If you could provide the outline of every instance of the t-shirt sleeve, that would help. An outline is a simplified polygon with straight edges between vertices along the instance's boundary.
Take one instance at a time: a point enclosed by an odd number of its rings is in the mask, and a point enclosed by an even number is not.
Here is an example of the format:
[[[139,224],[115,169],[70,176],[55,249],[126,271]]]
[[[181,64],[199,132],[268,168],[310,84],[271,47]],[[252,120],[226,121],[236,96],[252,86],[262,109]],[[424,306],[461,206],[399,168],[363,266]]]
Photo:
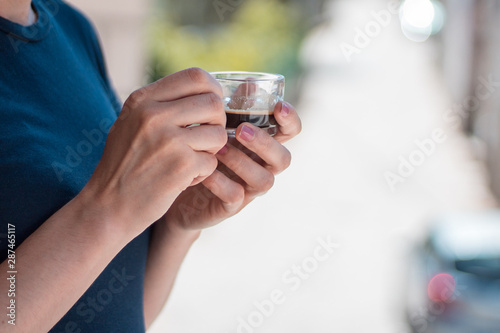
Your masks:
[[[100,43],[99,39],[95,31],[96,30],[92,30],[92,37],[93,49],[95,53],[96,60],[98,67],[100,73],[102,78],[105,85],[106,91],[108,95],[117,115],[121,112],[122,104],[115,91],[110,80],[107,70],[102,49]]]
[[[84,43],[84,47],[88,55],[96,66],[100,75],[105,89],[111,103],[117,115],[120,113],[122,107],[122,103],[115,91],[108,74],[103,53],[98,34],[94,26],[84,13],[70,5],[67,6],[73,10],[68,14],[70,15],[69,19],[74,19],[74,22],[79,22],[73,26],[76,32]]]

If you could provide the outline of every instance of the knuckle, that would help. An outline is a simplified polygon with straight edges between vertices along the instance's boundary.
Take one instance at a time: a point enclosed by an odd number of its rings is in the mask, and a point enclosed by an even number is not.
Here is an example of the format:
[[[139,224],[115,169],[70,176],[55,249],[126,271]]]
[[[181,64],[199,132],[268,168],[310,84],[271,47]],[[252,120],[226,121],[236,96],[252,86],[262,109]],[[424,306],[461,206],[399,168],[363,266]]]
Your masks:
[[[176,152],[176,157],[180,160],[184,159],[186,155],[183,149],[184,144],[182,139],[175,128],[172,128],[168,130],[162,131],[162,137],[160,143],[161,147],[164,149],[164,153],[168,156],[172,152]]]
[[[223,128],[224,128],[224,132],[225,132],[225,128],[227,121],[227,116],[225,111],[223,108],[223,112],[220,113],[220,122]],[[225,133],[226,135],[227,137],[227,133]]]
[[[141,110],[137,115],[138,119],[138,123],[140,128],[143,132],[150,133],[155,122],[155,118],[153,114],[145,110]]]
[[[185,70],[186,75],[187,75],[192,82],[200,84],[206,83],[208,80],[208,73],[202,69],[197,67],[193,67]]]
[[[147,97],[147,93],[145,89],[141,88],[133,92],[132,93],[128,98],[125,103],[129,107],[133,109],[137,108],[138,107],[145,101]]]
[[[220,97],[218,98],[223,98],[223,89],[221,84],[216,80],[212,77],[210,77],[210,79],[213,83],[214,89],[215,89],[215,93]]]
[[[266,192],[272,188],[274,184],[275,179],[274,175],[270,172],[267,172],[263,174],[262,179],[260,185],[260,190],[264,192]]]
[[[245,196],[245,191],[243,187],[239,186],[237,187],[231,191],[231,196],[229,201],[227,202],[231,204],[236,204],[241,202],[244,200]]]
[[[182,177],[185,173],[190,173],[193,167],[192,158],[190,155],[183,151],[180,150],[174,155],[175,167],[174,169],[176,174]]]
[[[214,172],[216,169],[218,165],[218,161],[216,157],[212,155],[210,155],[209,162],[211,165],[209,167],[210,173]]]
[[[219,95],[218,95],[214,93],[206,93],[205,96],[207,100],[206,103],[211,110],[218,111],[222,114],[222,112],[224,108],[222,100]]]
[[[285,148],[285,152],[282,159],[281,160],[280,167],[280,171],[282,171],[286,169],[290,166],[292,158],[291,154],[289,150]]]
[[[302,128],[302,123],[300,119],[298,119],[298,121],[295,131],[295,133],[293,134],[298,135],[300,132],[301,134]]]
[[[220,144],[221,148],[227,143],[228,139],[228,137],[225,128],[221,126],[216,126],[215,129],[216,130],[217,142]]]

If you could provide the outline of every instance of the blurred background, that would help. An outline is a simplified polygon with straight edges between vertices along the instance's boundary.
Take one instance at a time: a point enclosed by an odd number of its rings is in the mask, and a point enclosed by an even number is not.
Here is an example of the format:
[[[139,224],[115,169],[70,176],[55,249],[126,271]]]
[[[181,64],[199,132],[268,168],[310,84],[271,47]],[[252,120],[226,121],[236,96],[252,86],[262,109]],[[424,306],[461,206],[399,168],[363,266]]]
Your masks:
[[[295,104],[303,120],[303,134],[286,144],[293,154],[292,166],[277,178],[274,188],[235,217],[203,233],[186,258],[167,306],[148,332],[236,332],[240,333],[265,332],[316,332],[500,332],[500,214],[496,211],[500,194],[500,2],[493,0],[306,0],[142,0],[70,0],[94,21],[102,39],[109,71],[122,99],[143,84],[194,65],[209,70],[240,70],[276,72],[287,75],[286,99]]]

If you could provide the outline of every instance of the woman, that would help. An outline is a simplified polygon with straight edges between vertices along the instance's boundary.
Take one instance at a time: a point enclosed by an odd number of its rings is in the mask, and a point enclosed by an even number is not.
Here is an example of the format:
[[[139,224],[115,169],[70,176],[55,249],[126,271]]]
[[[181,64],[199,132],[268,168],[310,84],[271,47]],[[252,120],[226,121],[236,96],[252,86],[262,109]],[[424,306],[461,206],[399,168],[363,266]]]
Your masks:
[[[134,92],[121,107],[109,82],[97,38],[90,24],[81,14],[59,0],[0,0],[0,218],[5,238],[1,241],[2,272],[9,272],[10,280],[0,279],[0,302],[4,308],[9,307],[0,327],[2,332],[144,332],[158,314],[167,299],[184,256],[203,228],[209,227],[237,213],[257,196],[264,193],[272,186],[275,175],[288,167],[291,154],[280,144],[300,133],[301,123],[295,111],[287,102],[278,104],[274,113],[279,125],[278,135],[272,137],[250,124],[240,125],[235,136],[242,146],[260,156],[254,160],[227,142],[221,86],[205,71],[194,68],[175,73]],[[194,123],[204,124],[194,128],[185,127]],[[219,162],[225,165],[225,171],[217,167]]]

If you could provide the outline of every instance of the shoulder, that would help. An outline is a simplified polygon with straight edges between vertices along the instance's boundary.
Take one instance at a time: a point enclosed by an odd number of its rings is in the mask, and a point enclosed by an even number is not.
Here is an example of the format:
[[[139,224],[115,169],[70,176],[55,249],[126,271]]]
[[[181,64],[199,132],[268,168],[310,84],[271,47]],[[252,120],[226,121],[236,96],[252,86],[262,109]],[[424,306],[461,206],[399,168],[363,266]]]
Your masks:
[[[66,1],[58,0],[38,0],[40,4],[44,6],[52,15],[57,23],[60,24],[63,29],[69,33],[74,34],[78,34],[78,36],[70,36],[73,37],[79,37],[85,39],[89,37],[95,38],[95,29],[90,21],[82,12],[72,5],[67,3]]]
[[[59,31],[83,61],[90,61],[92,67],[98,71],[103,81],[114,104],[115,109],[119,112],[121,105],[115,95],[108,76],[103,54],[97,32],[92,22],[88,19],[86,15],[72,5],[63,0],[32,0],[37,1],[50,10]]]
[[[67,41],[80,55],[84,55],[87,59],[91,60],[96,67],[102,70],[103,64],[103,58],[98,36],[95,27],[85,14],[72,5],[63,0],[36,0],[50,12],[53,17],[53,21],[60,33],[65,37]]]

